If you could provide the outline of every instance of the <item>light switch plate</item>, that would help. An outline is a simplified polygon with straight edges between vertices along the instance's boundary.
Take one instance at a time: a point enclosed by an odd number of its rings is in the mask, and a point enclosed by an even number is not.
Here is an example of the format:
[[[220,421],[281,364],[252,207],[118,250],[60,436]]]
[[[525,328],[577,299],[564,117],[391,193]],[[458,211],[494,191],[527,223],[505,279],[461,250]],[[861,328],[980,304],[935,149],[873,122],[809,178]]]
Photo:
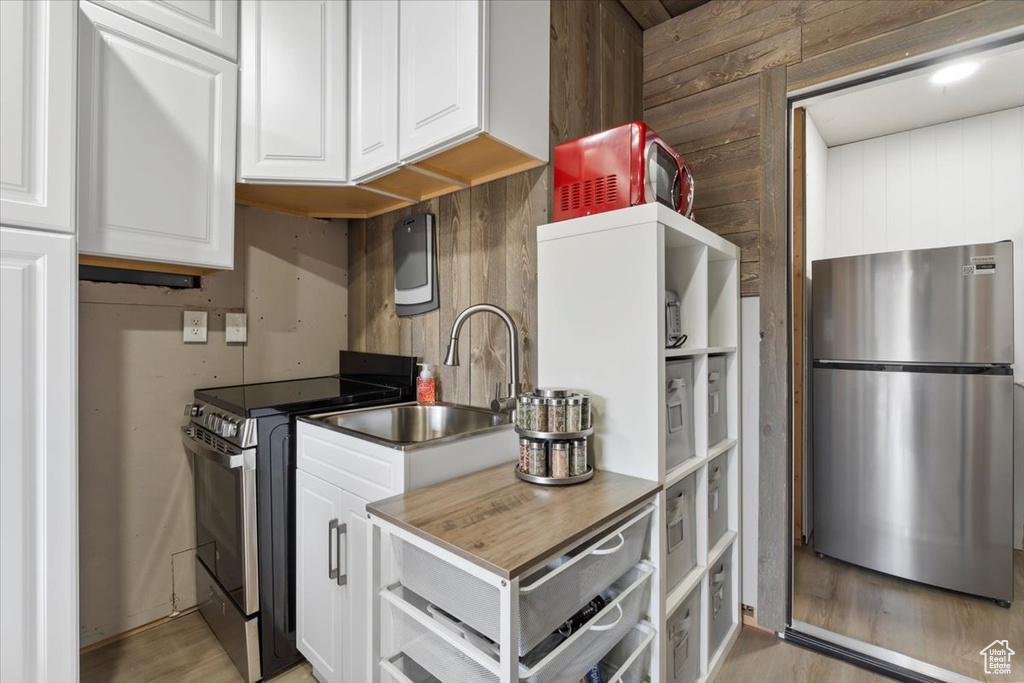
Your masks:
[[[226,342],[247,342],[247,313],[226,313]]]
[[[185,311],[183,321],[183,341],[187,343],[203,343],[207,342],[207,325],[208,315],[206,311]]]

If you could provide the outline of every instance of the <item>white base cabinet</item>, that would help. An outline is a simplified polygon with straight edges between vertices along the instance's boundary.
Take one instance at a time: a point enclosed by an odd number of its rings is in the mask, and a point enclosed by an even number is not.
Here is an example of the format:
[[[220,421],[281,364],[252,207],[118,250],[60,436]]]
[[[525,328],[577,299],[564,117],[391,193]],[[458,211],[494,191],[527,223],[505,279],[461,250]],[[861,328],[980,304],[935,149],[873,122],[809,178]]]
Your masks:
[[[4,227],[0,229],[0,471],[0,661],[0,682],[77,681],[79,664],[78,597],[77,354],[77,261],[74,236]]]
[[[42,2],[23,0],[3,0],[0,4],[0,169],[0,224],[69,232],[74,232],[74,202],[76,33],[77,6],[72,2]]]
[[[237,85],[237,69],[234,63],[86,1],[80,5],[79,38],[79,246],[82,253],[109,257],[228,269],[233,266],[235,133]]]
[[[454,442],[407,451],[375,444],[301,419],[297,424],[296,530],[297,578],[297,648],[311,663],[318,679],[326,683],[359,683],[372,680],[373,671],[368,668],[370,640],[369,630],[370,588],[366,551],[369,526],[366,503],[502,463],[510,463],[517,458],[517,439],[510,426]]]

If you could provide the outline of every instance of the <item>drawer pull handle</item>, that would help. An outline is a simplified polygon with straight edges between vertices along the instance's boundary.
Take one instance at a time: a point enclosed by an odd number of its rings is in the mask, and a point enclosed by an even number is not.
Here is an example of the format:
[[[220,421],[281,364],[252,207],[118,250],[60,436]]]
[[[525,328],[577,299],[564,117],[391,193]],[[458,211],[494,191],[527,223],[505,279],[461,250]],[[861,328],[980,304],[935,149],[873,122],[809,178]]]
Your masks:
[[[616,603],[615,606],[618,612],[616,619],[612,623],[604,625],[594,625],[588,630],[595,632],[607,631],[617,626],[623,617],[624,613],[620,603]]]
[[[346,567],[344,572],[342,572],[341,561],[341,551],[343,543],[342,537],[343,535],[347,538],[347,525],[341,522],[337,527],[336,563],[338,568],[336,581],[338,586],[345,586],[347,583],[347,560],[348,554],[346,550]]]
[[[592,551],[592,555],[597,556],[609,555],[614,553],[621,549],[625,542],[624,535],[620,532],[614,540],[618,540],[617,545],[609,548],[603,548]]]

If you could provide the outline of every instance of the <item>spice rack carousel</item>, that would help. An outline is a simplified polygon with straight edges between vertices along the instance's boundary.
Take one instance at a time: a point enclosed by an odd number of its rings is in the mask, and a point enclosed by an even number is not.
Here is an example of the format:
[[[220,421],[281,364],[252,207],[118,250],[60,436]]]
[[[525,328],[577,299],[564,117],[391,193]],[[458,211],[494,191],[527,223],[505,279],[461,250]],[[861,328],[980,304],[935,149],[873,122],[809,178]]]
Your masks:
[[[595,471],[588,461],[588,439],[593,433],[591,417],[590,397],[565,388],[545,388],[518,397],[515,429],[520,438],[519,460],[513,465],[516,477],[534,484],[560,486],[582,483],[592,478]]]

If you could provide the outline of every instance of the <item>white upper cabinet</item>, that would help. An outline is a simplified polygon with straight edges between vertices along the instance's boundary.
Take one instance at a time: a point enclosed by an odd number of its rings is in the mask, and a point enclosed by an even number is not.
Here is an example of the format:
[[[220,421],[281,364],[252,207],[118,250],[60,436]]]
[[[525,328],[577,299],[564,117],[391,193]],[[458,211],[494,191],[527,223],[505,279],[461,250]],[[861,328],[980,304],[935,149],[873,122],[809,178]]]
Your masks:
[[[349,94],[350,124],[350,178],[360,180],[397,165],[399,159],[398,146],[398,0],[350,0],[350,90]]]
[[[482,0],[400,0],[400,118],[399,147],[403,159],[415,157],[463,137],[480,131],[483,127],[481,92],[482,82],[482,22],[484,9]]]
[[[237,57],[238,29],[238,0],[90,0],[96,3],[195,45],[214,52],[235,61]]]
[[[287,182],[344,182],[347,178],[346,139],[347,133],[347,4],[346,0],[247,0],[242,6],[241,61],[242,80],[241,84],[239,180]]]
[[[0,223],[32,228],[73,232],[74,203],[75,115],[75,26],[77,7],[74,2],[38,2],[22,0],[3,0],[0,4],[0,177]]]
[[[79,27],[79,247],[84,254],[216,268],[231,268],[233,261],[237,67],[229,61],[90,3],[82,3]]]

